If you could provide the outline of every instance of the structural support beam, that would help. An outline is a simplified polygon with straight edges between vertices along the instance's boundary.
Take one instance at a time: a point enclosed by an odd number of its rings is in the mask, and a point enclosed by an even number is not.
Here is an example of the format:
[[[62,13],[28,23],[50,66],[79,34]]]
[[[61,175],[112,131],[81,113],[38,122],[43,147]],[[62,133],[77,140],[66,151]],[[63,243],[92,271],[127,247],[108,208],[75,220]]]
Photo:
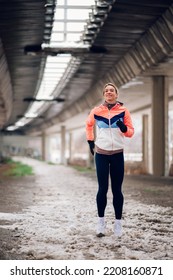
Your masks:
[[[8,66],[4,52],[1,40],[0,38],[0,127],[1,129],[8,120],[9,120],[12,110],[13,102],[13,98],[11,80],[9,71]]]
[[[73,142],[72,138],[73,140],[73,135],[71,131],[69,133],[69,144],[68,142],[69,148],[69,163],[71,163],[72,157],[72,140]]]
[[[61,127],[61,156],[60,160],[61,164],[66,164],[66,159],[65,155],[66,147],[66,136],[65,138],[66,134],[66,129],[64,125],[62,126]]]
[[[153,175],[158,176],[164,176],[168,174],[168,81],[166,77],[162,76],[156,76],[154,77],[153,78],[153,82],[152,105],[152,131],[153,135],[152,136],[153,166]]]
[[[143,115],[142,122],[142,149],[143,161],[143,165],[146,173],[150,172],[149,171],[149,167],[148,169],[149,163],[149,155],[148,151],[149,149],[149,145],[148,143],[149,139],[148,130],[149,132],[148,125],[148,115],[144,114],[146,115]]]
[[[44,160],[45,162],[46,158],[46,137],[44,132],[43,131],[41,138],[41,146],[42,156],[42,160]]]
[[[3,145],[3,137],[0,133],[0,163],[3,156],[3,147],[2,149]]]

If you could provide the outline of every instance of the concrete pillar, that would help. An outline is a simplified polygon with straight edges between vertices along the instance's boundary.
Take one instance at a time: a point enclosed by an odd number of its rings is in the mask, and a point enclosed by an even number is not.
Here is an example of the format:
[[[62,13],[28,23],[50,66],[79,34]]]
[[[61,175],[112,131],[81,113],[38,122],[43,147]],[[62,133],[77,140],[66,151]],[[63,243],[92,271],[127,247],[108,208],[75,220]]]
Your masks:
[[[148,121],[148,115],[144,114],[146,115],[143,115],[142,120],[142,150],[143,162],[144,168],[147,173],[149,172],[148,165],[149,167],[149,145],[148,143],[149,139],[149,135],[148,130],[149,132]]]
[[[158,176],[166,176],[168,173],[168,81],[167,77],[161,76],[154,76],[153,79],[152,105],[152,149],[153,153],[152,157],[153,161],[153,175]]]
[[[46,159],[46,136],[44,132],[43,132],[41,136],[41,145],[42,159],[44,162]]]
[[[2,152],[3,148],[1,147],[3,147],[2,142],[3,144],[3,138],[1,134],[1,131],[0,134],[0,162],[1,162],[3,154]]]
[[[47,162],[51,162],[51,138],[48,134],[45,139],[45,159]]]
[[[51,161],[50,154],[50,139],[48,135],[46,135],[43,131],[41,138],[41,146],[42,156],[42,160],[47,161],[47,162]]]
[[[72,132],[69,132],[69,144],[68,142],[69,148],[69,164],[71,162],[72,158],[72,140],[73,136]]]
[[[61,155],[60,159],[60,163],[62,164],[66,164],[65,152],[66,150],[66,136],[65,138],[66,134],[66,130],[65,126],[61,126],[61,151],[60,155]]]

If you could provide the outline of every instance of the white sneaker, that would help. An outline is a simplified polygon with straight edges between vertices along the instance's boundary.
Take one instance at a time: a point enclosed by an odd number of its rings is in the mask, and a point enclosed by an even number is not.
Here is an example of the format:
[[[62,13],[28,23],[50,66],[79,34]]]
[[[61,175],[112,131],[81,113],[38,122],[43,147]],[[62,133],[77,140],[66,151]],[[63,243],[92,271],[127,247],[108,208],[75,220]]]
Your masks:
[[[117,220],[116,218],[114,228],[114,232],[117,237],[121,237],[122,235],[122,225],[121,220]]]
[[[97,237],[103,237],[105,234],[105,227],[106,227],[105,223],[104,218],[99,218],[97,228]]]

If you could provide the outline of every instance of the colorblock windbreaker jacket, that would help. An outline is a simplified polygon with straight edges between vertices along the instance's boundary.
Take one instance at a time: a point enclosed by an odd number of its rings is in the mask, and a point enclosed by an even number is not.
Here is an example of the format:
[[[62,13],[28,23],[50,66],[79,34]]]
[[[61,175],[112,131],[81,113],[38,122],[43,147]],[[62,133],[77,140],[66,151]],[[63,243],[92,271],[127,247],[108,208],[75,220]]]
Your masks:
[[[99,106],[92,109],[86,121],[86,136],[87,140],[95,140],[95,143],[98,148],[109,151],[114,151],[125,148],[124,147],[124,137],[132,137],[134,133],[134,129],[132,123],[131,117],[129,112],[125,106],[122,103],[118,102],[109,110],[108,107],[103,104]],[[127,131],[126,133],[122,133],[118,126],[117,127],[116,123],[119,119],[120,120],[124,122],[124,123],[127,127]],[[96,140],[95,138],[94,131],[94,127],[96,123],[97,130],[96,128]]]

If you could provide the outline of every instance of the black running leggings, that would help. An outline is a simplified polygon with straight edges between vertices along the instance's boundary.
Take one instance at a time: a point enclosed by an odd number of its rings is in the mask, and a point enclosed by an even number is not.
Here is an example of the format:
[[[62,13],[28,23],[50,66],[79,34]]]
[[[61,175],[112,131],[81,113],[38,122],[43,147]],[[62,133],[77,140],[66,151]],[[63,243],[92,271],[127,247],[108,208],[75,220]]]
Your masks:
[[[106,205],[107,205],[107,195],[109,183],[109,174],[110,176],[111,182],[111,186],[113,197],[113,205],[115,213],[115,218],[117,219],[121,219],[122,215],[123,205],[124,198],[122,192],[122,184],[124,176],[124,157],[123,152],[122,152],[111,155],[107,155],[101,154],[96,153],[95,158],[96,168],[98,183],[98,192],[96,198],[98,214],[99,217],[104,217]]]

